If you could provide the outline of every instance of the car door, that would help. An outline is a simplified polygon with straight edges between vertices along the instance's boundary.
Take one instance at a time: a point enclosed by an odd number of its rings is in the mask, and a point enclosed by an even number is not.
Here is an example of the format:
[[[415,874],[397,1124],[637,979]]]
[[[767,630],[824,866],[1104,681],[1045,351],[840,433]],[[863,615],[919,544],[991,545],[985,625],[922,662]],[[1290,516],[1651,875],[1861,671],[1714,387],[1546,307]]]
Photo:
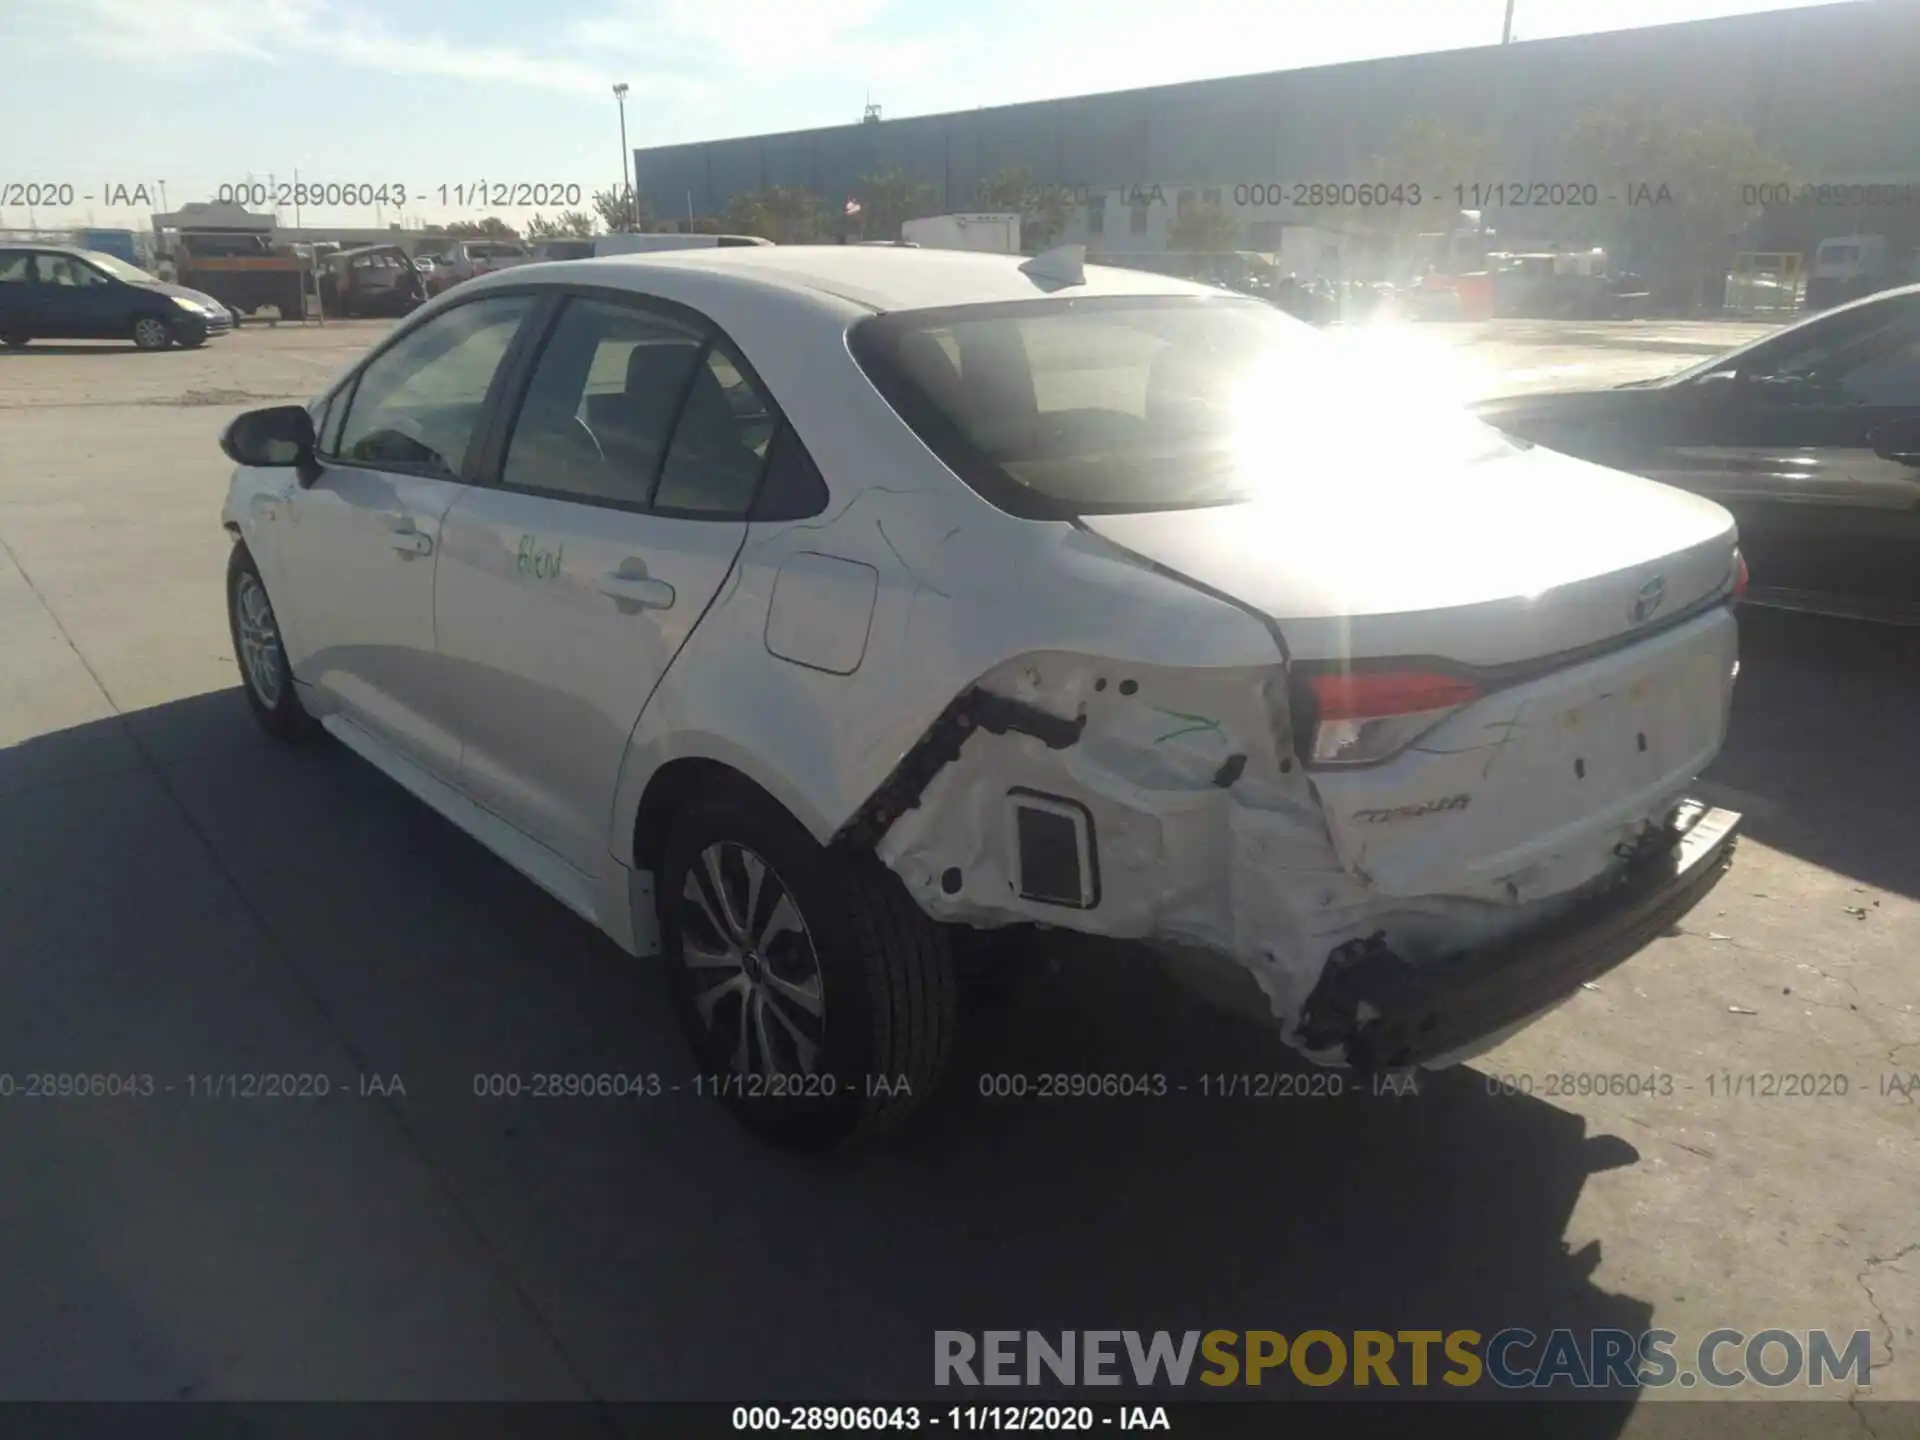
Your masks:
[[[1913,603],[1920,595],[1920,471],[1900,456],[1903,432],[1920,422],[1920,301],[1905,299],[1834,316],[1832,322],[1793,332],[1736,364],[1731,378],[1693,382],[1697,392],[1654,476],[1682,484],[1725,504],[1737,517],[1757,590]]]
[[[773,411],[743,365],[689,312],[576,293],[565,301],[536,356],[518,412],[496,438],[498,474],[460,497],[445,518],[436,588],[441,653],[459,688],[463,789],[588,877],[606,871],[610,811],[626,743],[649,696],[736,562],[773,427]]]
[[[44,251],[38,258],[43,300],[50,321],[60,327],[57,333],[71,338],[119,338],[131,332],[133,320],[131,291],[76,256]]]
[[[34,303],[37,281],[37,270],[32,252],[0,249],[0,336],[29,336],[35,333],[31,322],[35,309]]]
[[[278,571],[291,603],[276,598],[293,672],[318,693],[321,709],[337,711],[443,780],[453,781],[460,757],[435,637],[433,580],[441,519],[466,488],[464,479],[508,351],[539,301],[531,294],[490,295],[452,308],[407,331],[369,360],[348,389],[335,398],[320,444],[320,472],[310,485],[290,484],[282,499],[286,523],[275,526]]]
[[[29,252],[27,263],[27,286],[24,298],[24,311],[28,329],[35,337],[55,339],[85,338],[85,331],[79,326],[72,302],[73,288],[59,283],[56,278],[61,272],[54,263],[64,258],[52,252]]]

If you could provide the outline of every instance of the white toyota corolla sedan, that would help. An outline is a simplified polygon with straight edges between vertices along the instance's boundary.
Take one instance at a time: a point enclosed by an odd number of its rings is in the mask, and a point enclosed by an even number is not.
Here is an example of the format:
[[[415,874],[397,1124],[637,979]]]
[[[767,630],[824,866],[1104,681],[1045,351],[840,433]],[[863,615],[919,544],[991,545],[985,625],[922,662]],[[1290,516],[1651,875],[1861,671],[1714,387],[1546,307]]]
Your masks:
[[[249,705],[277,736],[329,732],[618,942],[671,967],[706,1087],[775,1141],[818,1149],[885,1129],[930,1094],[953,1047],[960,934],[1036,924],[1149,943],[1197,979],[1234,978],[1312,1060],[1372,1071],[1451,1063],[1507,1035],[1671,927],[1724,873],[1738,817],[1687,798],[1723,738],[1737,663],[1734,606],[1746,578],[1729,515],[1707,500],[1508,440],[1469,418],[1381,392],[1318,333],[1260,302],[1149,274],[1086,265],[1072,247],[1029,259],[917,249],[793,247],[701,251],[528,266],[470,282],[418,311],[310,406],[250,411],[227,428],[230,620]]]

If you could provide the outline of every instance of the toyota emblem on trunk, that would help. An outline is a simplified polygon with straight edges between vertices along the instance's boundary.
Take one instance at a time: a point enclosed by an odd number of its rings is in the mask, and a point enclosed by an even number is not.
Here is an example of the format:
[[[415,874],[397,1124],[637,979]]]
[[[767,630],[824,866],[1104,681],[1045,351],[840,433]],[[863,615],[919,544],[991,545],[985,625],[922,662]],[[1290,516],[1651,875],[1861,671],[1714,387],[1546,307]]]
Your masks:
[[[1635,625],[1643,624],[1652,618],[1664,601],[1664,576],[1657,575],[1640,584],[1629,610],[1629,621]]]

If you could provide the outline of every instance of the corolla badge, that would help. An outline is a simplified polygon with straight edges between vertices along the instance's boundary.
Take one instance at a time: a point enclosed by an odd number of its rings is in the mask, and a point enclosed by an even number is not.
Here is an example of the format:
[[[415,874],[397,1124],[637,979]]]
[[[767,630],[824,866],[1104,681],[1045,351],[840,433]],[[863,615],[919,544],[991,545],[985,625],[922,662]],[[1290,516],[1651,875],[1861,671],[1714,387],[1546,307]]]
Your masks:
[[[1650,620],[1663,604],[1665,596],[1664,576],[1655,575],[1640,585],[1629,608],[1629,621],[1635,625],[1643,624]]]

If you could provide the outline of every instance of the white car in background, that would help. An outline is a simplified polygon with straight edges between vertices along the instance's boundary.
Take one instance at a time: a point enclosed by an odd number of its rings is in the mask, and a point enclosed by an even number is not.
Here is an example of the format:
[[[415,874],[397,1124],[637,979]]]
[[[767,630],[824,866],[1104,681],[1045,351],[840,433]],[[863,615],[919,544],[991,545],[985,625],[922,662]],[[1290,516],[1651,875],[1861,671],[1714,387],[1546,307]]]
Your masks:
[[[517,241],[489,240],[460,240],[452,243],[435,258],[437,268],[433,278],[444,287],[465,283],[480,276],[535,262],[534,253],[528,246]]]
[[[1729,515],[1710,501],[1510,441],[1462,416],[1379,394],[1314,331],[1260,302],[1147,273],[1085,266],[1071,247],[1032,260],[909,248],[759,247],[575,262],[482,278],[422,308],[311,406],[250,411],[227,428],[230,617],[250,706],[275,735],[330,732],[635,954],[665,957],[701,1067],[745,1120],[779,1143],[820,1148],[885,1129],[933,1090],[954,1040],[957,930],[1042,925],[1137,941],[1246,980],[1288,1042],[1318,1061],[1375,1071],[1452,1062],[1551,1007],[1673,925],[1725,870],[1738,817],[1687,799],[1723,739],[1736,663],[1735,603],[1744,576]]]

